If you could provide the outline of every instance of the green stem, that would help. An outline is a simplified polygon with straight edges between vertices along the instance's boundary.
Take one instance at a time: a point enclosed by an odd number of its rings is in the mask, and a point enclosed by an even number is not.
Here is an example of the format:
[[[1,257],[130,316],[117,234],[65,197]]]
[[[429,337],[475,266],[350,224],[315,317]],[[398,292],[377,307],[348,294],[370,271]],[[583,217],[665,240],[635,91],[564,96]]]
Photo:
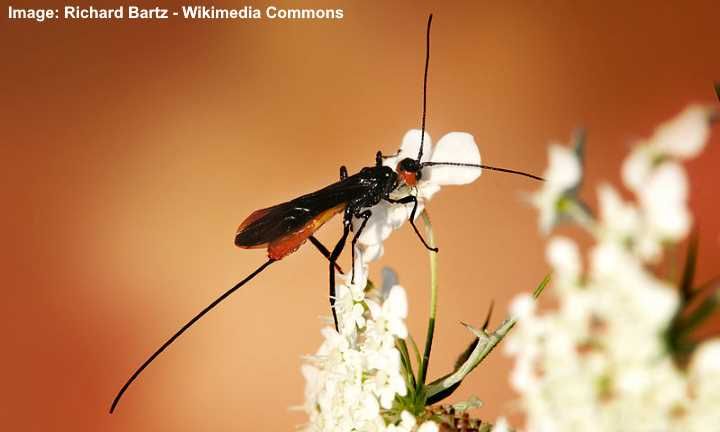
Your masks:
[[[422,389],[425,383],[432,345],[436,318],[438,285],[437,270],[437,253],[429,250],[430,266],[431,287],[430,310],[424,352],[418,375],[417,385],[418,393]],[[421,213],[424,223],[429,246],[435,248],[435,243],[434,236],[429,216],[425,210]]]

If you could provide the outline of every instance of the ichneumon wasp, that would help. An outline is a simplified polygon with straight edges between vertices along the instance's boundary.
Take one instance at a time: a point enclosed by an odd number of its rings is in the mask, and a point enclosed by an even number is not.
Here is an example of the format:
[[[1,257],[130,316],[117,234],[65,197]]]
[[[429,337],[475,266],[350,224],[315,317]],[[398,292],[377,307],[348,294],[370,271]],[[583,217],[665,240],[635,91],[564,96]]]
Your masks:
[[[119,401],[127,389],[150,363],[191,326],[221,302],[272,264],[294,252],[308,240],[329,260],[329,299],[336,329],[337,317],[334,307],[335,291],[335,269],[340,270],[337,260],[344,248],[350,232],[354,231],[351,241],[354,263],[356,243],[372,213],[372,207],[383,201],[395,204],[412,204],[409,222],[425,248],[438,252],[428,245],[415,224],[415,214],[418,207],[417,197],[409,193],[401,198],[392,198],[391,194],[403,187],[413,188],[422,177],[424,168],[434,166],[451,166],[492,170],[525,176],[537,180],[544,180],[539,177],[525,172],[479,164],[431,161],[422,161],[426,114],[428,69],[430,54],[430,31],[432,20],[432,13],[428,19],[426,33],[426,51],[423,81],[423,93],[420,147],[416,158],[406,157],[399,161],[395,170],[383,164],[384,157],[381,152],[377,152],[374,166],[362,168],[357,174],[349,175],[344,165],[340,169],[340,180],[321,189],[280,204],[253,212],[240,224],[235,237],[235,245],[242,248],[267,248],[269,259],[246,277],[224,293],[196,315],[163,344],[137,369],[120,390],[111,404],[110,413],[114,411]],[[323,224],[339,213],[343,213],[343,231],[342,236],[331,251],[319,242],[313,235]],[[360,220],[359,226],[353,231],[352,219]]]

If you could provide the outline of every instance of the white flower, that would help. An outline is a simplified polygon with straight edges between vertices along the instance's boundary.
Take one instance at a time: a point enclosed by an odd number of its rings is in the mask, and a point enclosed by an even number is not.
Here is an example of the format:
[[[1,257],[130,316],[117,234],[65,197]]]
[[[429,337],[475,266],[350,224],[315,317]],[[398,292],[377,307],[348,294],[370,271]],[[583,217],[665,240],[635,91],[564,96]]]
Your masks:
[[[321,330],[325,340],[315,355],[307,357],[301,371],[306,379],[305,402],[304,407],[309,416],[308,431],[414,431],[416,424],[415,419],[409,413],[403,416],[401,424],[386,427],[383,410],[392,409],[396,396],[405,396],[407,392],[406,382],[402,373],[400,353],[395,346],[396,337],[407,337],[407,329],[404,321],[407,316],[407,301],[404,289],[396,284],[390,289],[386,298],[381,298],[377,301],[364,298],[367,275],[367,268],[362,253],[357,253],[353,264],[356,272],[354,284],[350,274],[340,275],[335,306],[339,323],[340,332],[328,327]]]
[[[652,146],[662,153],[666,155],[682,159],[687,159],[697,156],[702,150],[710,135],[710,121],[712,110],[707,107],[696,105],[691,105],[671,120],[659,126],[654,133],[650,140]]]
[[[510,306],[510,310],[511,316],[513,316],[520,320],[522,320],[529,316],[533,314],[535,310],[536,302],[532,295],[524,293],[515,297],[512,302]]]
[[[407,329],[404,322],[407,317],[407,297],[403,288],[398,285],[394,285],[390,290],[388,297],[381,306],[374,302],[368,303],[373,320],[380,325],[384,325],[388,332],[393,335],[403,339],[407,338]]]
[[[679,164],[672,162],[666,162],[659,166],[649,177],[647,181],[638,190],[638,195],[642,211],[651,231],[662,239],[678,240],[687,235],[691,222],[691,217],[687,208],[687,180],[684,170]]]
[[[532,196],[532,203],[540,210],[540,226],[542,231],[547,233],[557,221],[560,215],[560,208],[561,200],[573,191],[579,184],[582,178],[582,166],[577,151],[560,145],[551,145],[549,152],[549,166],[544,175],[545,181],[541,189]]]
[[[651,138],[637,145],[625,161],[622,168],[622,178],[627,187],[635,191],[639,190],[648,179],[652,171],[666,159],[676,159],[685,160],[696,156],[704,147],[708,139],[710,130],[710,120],[714,111],[708,107],[694,105],[689,107],[672,119],[658,127]]]
[[[637,196],[640,203],[639,216],[635,222],[639,224],[633,239],[637,253],[646,260],[654,261],[658,258],[664,242],[677,240],[687,235],[692,221],[687,205],[687,179],[684,171],[677,161],[694,157],[701,151],[709,137],[709,127],[712,110],[702,106],[691,106],[669,121],[658,127],[651,138],[638,144],[624,162],[622,168],[622,177],[624,182]]]
[[[386,430],[388,432],[408,432],[412,431],[415,427],[417,423],[415,418],[412,414],[405,410],[401,414],[401,419],[399,424],[395,425],[389,425]]]
[[[637,145],[628,157],[624,160],[621,173],[624,184],[631,190],[636,191],[642,186],[649,176],[655,162],[658,157],[652,147],[645,145]]]
[[[640,216],[638,210],[633,206],[624,202],[620,197],[617,191],[607,183],[602,183],[598,189],[598,202],[600,210],[601,234],[609,240],[616,241],[621,243],[633,238],[639,228],[640,220]]]
[[[409,432],[413,431],[420,432],[438,432],[439,430],[437,424],[432,421],[427,421],[416,428],[417,422],[414,416],[406,410],[401,413],[401,420],[399,424],[395,425],[388,425],[386,431],[389,432]]]
[[[365,325],[364,310],[362,303],[354,300],[353,295],[348,287],[344,285],[339,285],[336,290],[337,297],[334,305],[338,318],[338,323],[341,334],[353,334],[359,328],[361,328]]]
[[[556,277],[567,281],[574,282],[579,278],[581,269],[580,256],[577,245],[570,239],[563,237],[557,237],[550,240],[547,250],[547,259],[554,269]]]
[[[413,193],[417,198],[418,202],[415,218],[422,213],[426,201],[439,191],[441,186],[469,184],[481,176],[481,168],[450,166],[427,166],[422,169],[420,178],[416,185],[411,187],[402,186],[392,198],[398,199]],[[359,242],[365,250],[372,249],[370,257],[382,255],[382,243],[394,229],[400,228],[410,217],[413,204],[394,204],[383,200],[372,208],[372,214],[359,238]],[[480,152],[471,134],[460,132],[450,132],[439,140],[434,149],[429,135],[426,131],[423,141],[423,154],[420,162],[441,162],[475,164],[481,164]],[[406,158],[417,159],[421,140],[421,130],[414,129],[406,132],[397,155],[385,159],[384,164],[395,169],[400,161]],[[354,221],[355,227],[359,226],[359,221]]]
[[[599,222],[587,225],[593,243],[584,259],[573,241],[562,237],[551,239],[546,248],[547,258],[554,270],[552,293],[557,296],[557,306],[548,311],[538,312],[529,295],[518,296],[512,303],[513,313],[520,318],[506,343],[506,351],[515,357],[515,365],[510,377],[513,387],[520,393],[529,431],[682,431],[701,432],[717,429],[720,420],[720,339],[701,344],[693,356],[687,371],[679,369],[667,348],[667,330],[676,315],[681,301],[679,289],[666,279],[656,276],[648,263],[659,256],[666,245],[674,245],[683,240],[689,231],[691,216],[687,208],[687,181],[685,172],[678,160],[696,156],[708,138],[706,109],[691,107],[674,120],[658,128],[651,139],[634,149],[623,165],[623,180],[636,195],[637,202],[624,201],[614,187],[604,184],[598,189]],[[538,200],[541,214],[556,211],[550,204],[564,193],[547,193]],[[573,168],[566,168],[567,177],[555,181],[567,188],[575,177]]]
[[[716,338],[707,341],[701,345],[694,355],[691,368],[694,373],[701,377],[711,374],[714,375],[720,375],[720,338]]]
[[[510,432],[510,429],[507,421],[504,417],[500,417],[495,423],[492,429],[492,432]]]
[[[439,430],[438,426],[435,422],[431,421],[425,421],[417,430],[417,432],[438,432]]]

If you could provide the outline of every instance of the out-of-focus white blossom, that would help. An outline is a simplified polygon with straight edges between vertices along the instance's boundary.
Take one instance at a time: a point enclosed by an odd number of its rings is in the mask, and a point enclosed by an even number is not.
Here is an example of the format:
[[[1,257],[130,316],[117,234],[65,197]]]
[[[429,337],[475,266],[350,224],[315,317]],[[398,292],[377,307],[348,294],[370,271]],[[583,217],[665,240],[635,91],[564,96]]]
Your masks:
[[[495,432],[510,432],[510,430],[509,425],[507,421],[504,417],[500,417],[496,422],[493,427],[492,431]]]
[[[553,285],[558,307],[546,312],[539,312],[529,295],[520,295],[511,306],[519,320],[506,345],[507,352],[516,358],[510,382],[520,394],[527,421],[525,430],[537,432],[592,431],[662,432],[677,431],[702,432],[720,429],[720,340],[704,342],[695,352],[686,371],[677,368],[663,336],[680,306],[679,288],[653,274],[649,265],[657,260],[666,244],[682,241],[690,229],[691,219],[687,206],[687,178],[679,160],[698,155],[708,137],[708,109],[691,107],[669,122],[659,127],[650,139],[634,149],[623,165],[623,181],[636,196],[636,202],[623,200],[612,186],[604,183],[598,190],[599,216],[589,231],[595,241],[584,260],[574,242],[558,236],[548,243],[546,256],[554,271]],[[539,205],[541,226],[552,219],[552,200],[544,185],[541,195],[544,201]],[[565,169],[565,174],[557,173],[558,178],[575,179],[581,177],[572,163],[552,162],[550,172]]]
[[[652,146],[656,148],[662,154],[673,157],[683,159],[688,159],[697,156],[702,150],[710,135],[710,121],[712,114],[712,110],[707,107],[698,105],[692,105],[684,110],[672,120],[661,125],[657,128],[650,140]]]
[[[549,149],[549,166],[544,175],[545,181],[542,187],[532,198],[532,202],[540,211],[540,226],[542,231],[548,233],[561,216],[562,201],[578,186],[582,178],[581,162],[576,151],[565,146],[553,144]]]
[[[687,178],[684,170],[678,163],[666,162],[657,167],[647,180],[638,190],[638,196],[642,213],[645,217],[645,222],[653,235],[660,239],[673,240],[679,240],[687,235],[691,222],[691,217],[687,205]]]
[[[640,204],[633,221],[635,225],[632,240],[636,253],[645,259],[653,260],[658,259],[663,243],[679,241],[688,234],[692,220],[687,205],[687,180],[685,172],[678,162],[696,156],[704,147],[709,135],[712,110],[702,106],[691,106],[669,121],[658,127],[650,138],[637,144],[623,163],[622,170],[622,177],[626,186],[635,193]],[[625,222],[630,222],[631,216],[626,212]]]
[[[638,191],[647,180],[653,169],[668,159],[685,160],[696,156],[704,148],[710,133],[710,123],[713,113],[712,109],[706,106],[694,105],[689,107],[672,119],[658,127],[650,138],[637,144],[624,163],[622,169],[622,175],[625,185],[634,190]]]
[[[414,204],[394,204],[383,200],[372,209],[373,213],[359,238],[359,243],[366,252],[366,258],[368,262],[382,255],[382,243],[394,230],[400,228],[409,218]],[[421,214],[427,201],[431,199],[443,186],[468,184],[477,179],[482,173],[481,168],[450,166],[428,166],[423,168],[417,185],[410,187],[405,186],[400,188],[397,198],[412,194],[417,197],[418,203],[415,218]],[[472,135],[462,132],[451,132],[442,137],[434,148],[429,134],[425,132],[423,143],[423,154],[420,162],[442,162],[476,164],[481,164],[480,153]],[[397,164],[405,158],[417,158],[421,141],[421,131],[416,128],[407,132],[396,155],[384,159],[384,165],[396,169]]]
[[[547,259],[552,266],[554,270],[555,277],[564,279],[570,282],[577,281],[581,272],[580,254],[577,245],[570,239],[563,237],[556,237],[550,241],[547,250]]]

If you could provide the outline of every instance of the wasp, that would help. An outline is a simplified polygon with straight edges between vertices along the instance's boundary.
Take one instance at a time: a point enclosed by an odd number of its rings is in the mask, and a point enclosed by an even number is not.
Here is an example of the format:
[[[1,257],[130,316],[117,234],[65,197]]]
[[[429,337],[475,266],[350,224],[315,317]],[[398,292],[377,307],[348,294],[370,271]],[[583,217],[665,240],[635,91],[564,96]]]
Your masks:
[[[486,165],[452,162],[422,161],[426,113],[428,68],[430,56],[430,31],[432,20],[432,13],[427,22],[420,147],[416,158],[407,157],[399,161],[395,169],[383,164],[385,157],[380,151],[376,153],[374,166],[364,167],[357,174],[349,175],[345,166],[340,167],[340,180],[323,188],[283,203],[252,212],[240,225],[235,236],[235,245],[241,248],[267,248],[268,259],[254,271],[220,296],[190,320],[152,354],[134,373],[120,390],[111,404],[110,413],[114,411],[119,401],[127,389],[151,362],[191,326],[221,302],[272,264],[293,253],[309,240],[329,261],[329,296],[331,309],[336,329],[338,322],[334,307],[335,295],[335,270],[341,271],[337,261],[344,248],[351,231],[353,235],[351,241],[354,263],[355,245],[372,214],[372,208],[383,201],[395,204],[412,204],[409,221],[424,247],[434,252],[438,251],[426,242],[415,223],[415,216],[418,205],[417,197],[409,193],[399,198],[392,198],[398,191],[412,189],[422,177],[423,168],[431,166],[449,166],[485,169],[520,175],[537,180],[544,180],[538,176],[520,171]],[[337,214],[342,214],[344,231],[332,250],[327,249],[313,234]],[[353,219],[359,221],[359,225],[353,230]]]

